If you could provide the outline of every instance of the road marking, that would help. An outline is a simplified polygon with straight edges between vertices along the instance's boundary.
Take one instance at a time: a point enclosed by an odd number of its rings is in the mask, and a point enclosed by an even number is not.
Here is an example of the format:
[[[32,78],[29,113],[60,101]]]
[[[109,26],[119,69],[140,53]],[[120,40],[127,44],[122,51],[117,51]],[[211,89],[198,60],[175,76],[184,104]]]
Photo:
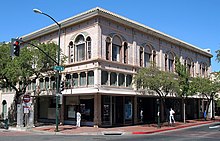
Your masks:
[[[220,125],[216,125],[218,126],[212,126],[208,127],[211,129],[218,128],[220,127]]]

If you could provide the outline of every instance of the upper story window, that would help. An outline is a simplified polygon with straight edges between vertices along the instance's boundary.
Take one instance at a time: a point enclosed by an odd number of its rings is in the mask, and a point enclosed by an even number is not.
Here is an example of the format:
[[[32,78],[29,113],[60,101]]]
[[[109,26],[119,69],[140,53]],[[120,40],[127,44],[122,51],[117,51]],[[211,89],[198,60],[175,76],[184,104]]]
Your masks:
[[[173,54],[171,53],[168,54],[165,54],[165,71],[174,72],[175,70],[175,64],[174,66],[175,62],[174,59],[175,61],[174,57],[175,58]]]
[[[89,37],[88,36],[86,40],[87,46],[87,59],[91,59],[91,38]]]
[[[106,40],[106,60],[110,60],[110,56],[111,46],[111,39],[108,37]]]
[[[69,46],[69,61],[70,63],[74,62],[74,46],[72,41],[70,42],[68,48]]]
[[[184,61],[184,65],[185,65],[187,70],[190,75],[190,76],[194,77],[194,64],[192,60],[193,59],[187,58],[188,59]]]
[[[128,45],[125,41],[124,46],[124,63],[127,64],[128,64]]]
[[[122,44],[121,39],[117,36],[116,35],[113,39],[112,48],[112,61],[122,62],[121,61],[121,57],[122,59],[121,52]]]
[[[114,35],[113,38],[109,37],[106,38],[106,44],[105,48],[106,54],[105,53],[106,57],[106,60],[115,61],[123,63],[128,64],[128,43],[122,40],[122,39],[126,40],[124,38],[118,35]]]
[[[200,64],[200,76],[203,77],[207,77],[208,76],[207,73],[207,69],[208,71],[207,66],[205,63],[201,63],[203,64]]]
[[[143,56],[144,58],[143,53],[143,47],[140,47],[140,57],[139,58],[140,66],[143,66]]]
[[[91,37],[87,37],[85,41],[85,39],[83,35],[78,35],[73,43],[73,41],[70,41],[68,46],[69,48],[69,63],[72,63],[76,61],[82,61],[87,59],[91,59],[92,53],[91,55],[92,46]]]
[[[76,60],[78,61],[82,61],[85,60],[85,41],[83,36],[81,35],[80,35],[76,38],[75,43],[76,56]]]
[[[152,62],[153,62],[153,66],[156,66],[156,51],[153,51]]]
[[[146,67],[150,66],[151,60],[152,58],[153,60],[152,55],[152,51],[150,47],[148,46],[147,45],[144,49],[144,67]]]
[[[151,65],[151,64],[156,65],[156,52],[151,50],[153,49],[148,45],[143,48],[142,46],[140,49],[140,58],[139,63],[140,61],[140,66],[147,67]]]

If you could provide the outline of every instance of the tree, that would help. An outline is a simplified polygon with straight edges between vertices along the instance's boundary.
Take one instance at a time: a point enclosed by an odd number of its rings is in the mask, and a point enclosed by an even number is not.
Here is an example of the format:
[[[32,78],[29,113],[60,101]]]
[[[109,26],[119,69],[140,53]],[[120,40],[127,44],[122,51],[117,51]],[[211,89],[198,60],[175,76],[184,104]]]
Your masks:
[[[178,82],[177,80],[177,76],[173,73],[159,70],[159,69],[153,66],[146,68],[141,68],[138,72],[136,76],[134,78],[134,82],[139,90],[141,88],[148,91],[153,91],[159,96],[160,100],[164,106],[165,110],[167,106],[165,102],[166,97],[170,94],[171,95],[175,95],[179,90]]]
[[[220,91],[220,82],[215,80],[212,80],[209,78],[196,77],[195,79],[194,77],[190,83],[190,89],[191,95],[196,95],[198,94],[204,96],[207,101],[207,103],[205,109],[207,113],[207,117],[208,116],[208,112],[209,106],[212,100],[213,100],[218,96],[217,93],[218,92]]]
[[[4,43],[0,45],[0,86],[4,88],[11,88],[16,91],[15,92],[14,101],[14,106],[12,106],[12,111],[11,116],[14,118],[10,120],[16,120],[16,113],[15,115],[16,109],[16,105],[21,102],[21,96],[26,93],[26,88],[30,82],[30,78],[32,78],[32,80],[36,80],[43,73],[48,73],[53,74],[55,73],[52,68],[56,64],[44,54],[41,51],[34,47],[27,44],[23,44],[23,48],[22,46],[20,53],[20,56],[18,57],[11,58],[10,53],[10,43]],[[35,44],[52,58],[56,59],[56,54],[58,46],[54,43],[41,43],[33,42],[33,44]],[[66,57],[64,54],[61,59],[63,63],[65,61]],[[17,87],[18,82],[22,82],[22,87]]]
[[[183,103],[183,117],[184,123],[186,122],[185,115],[186,111],[185,113],[185,106],[186,100],[190,93],[189,92],[189,84],[190,74],[185,65],[181,64],[181,63],[178,57],[176,57],[175,64],[176,68],[175,66],[176,73],[177,73],[179,77],[178,76],[179,89],[180,87],[179,95],[182,99]]]

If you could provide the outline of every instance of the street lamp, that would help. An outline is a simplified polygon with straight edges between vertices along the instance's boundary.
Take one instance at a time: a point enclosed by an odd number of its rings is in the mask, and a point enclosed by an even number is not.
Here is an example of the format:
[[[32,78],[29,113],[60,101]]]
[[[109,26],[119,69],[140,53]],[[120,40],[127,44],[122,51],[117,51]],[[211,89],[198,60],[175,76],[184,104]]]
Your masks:
[[[57,61],[56,63],[58,67],[60,64],[60,38],[61,24],[60,24],[53,18],[49,15],[45,13],[44,13],[38,9],[33,9],[34,12],[38,14],[42,14],[48,17],[52,20],[57,24],[59,30],[58,33],[58,42],[57,57]],[[58,106],[58,97],[60,84],[59,75],[59,70],[57,70],[56,73],[57,82],[56,83],[56,127],[55,132],[58,132],[58,117],[59,113]]]
[[[160,99],[156,99],[157,107],[157,114],[158,118],[157,119],[158,121],[157,128],[160,128]]]

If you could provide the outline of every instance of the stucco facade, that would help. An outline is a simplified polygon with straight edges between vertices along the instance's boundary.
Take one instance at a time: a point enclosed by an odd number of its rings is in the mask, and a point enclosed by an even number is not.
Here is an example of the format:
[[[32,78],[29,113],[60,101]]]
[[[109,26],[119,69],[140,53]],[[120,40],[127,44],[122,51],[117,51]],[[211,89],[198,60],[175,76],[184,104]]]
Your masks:
[[[62,51],[68,58],[64,65],[65,70],[61,72],[62,77],[61,80],[67,82],[64,91],[62,91],[63,97],[63,101],[60,107],[60,118],[62,123],[67,124],[75,124],[75,114],[78,109],[82,114],[82,123],[88,125],[108,126],[130,124],[136,124],[140,122],[140,109],[147,106],[152,108],[145,108],[145,112],[152,112],[151,118],[146,115],[145,120],[153,121],[153,114],[156,113],[156,96],[153,94],[138,92],[132,84],[132,79],[140,67],[146,67],[152,62],[162,70],[174,72],[175,66],[174,67],[175,57],[179,57],[181,62],[187,66],[192,76],[208,76],[211,71],[211,53],[161,32],[126,18],[100,8],[95,8],[60,22],[61,26],[60,46]],[[31,84],[29,91],[36,90],[40,95],[36,97],[35,112],[35,119],[39,121],[53,121],[55,117],[54,112],[54,100],[55,92],[53,88],[54,76],[46,76]],[[54,24],[29,34],[22,37],[25,41],[37,40],[41,42],[53,42],[57,43],[58,39],[58,27]],[[193,118],[197,118],[198,114],[194,116],[197,111],[190,113]],[[195,106],[198,110],[201,102],[197,101]],[[8,99],[4,97],[7,93],[3,92],[2,99]],[[150,104],[139,104],[143,101]]]

